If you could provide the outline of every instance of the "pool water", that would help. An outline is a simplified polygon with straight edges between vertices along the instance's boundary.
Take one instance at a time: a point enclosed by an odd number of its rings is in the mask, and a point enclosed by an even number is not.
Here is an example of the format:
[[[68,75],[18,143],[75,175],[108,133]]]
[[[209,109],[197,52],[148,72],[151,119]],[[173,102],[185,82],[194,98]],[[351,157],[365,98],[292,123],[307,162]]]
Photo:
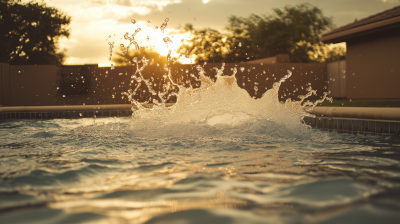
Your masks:
[[[203,122],[187,122],[140,124],[131,118],[100,118],[37,120],[8,120],[0,122],[0,223],[400,223],[400,139],[395,136],[365,136],[324,132],[311,129],[303,124],[304,129],[293,130],[268,119],[241,119],[232,123],[227,122],[240,115],[222,113]]]

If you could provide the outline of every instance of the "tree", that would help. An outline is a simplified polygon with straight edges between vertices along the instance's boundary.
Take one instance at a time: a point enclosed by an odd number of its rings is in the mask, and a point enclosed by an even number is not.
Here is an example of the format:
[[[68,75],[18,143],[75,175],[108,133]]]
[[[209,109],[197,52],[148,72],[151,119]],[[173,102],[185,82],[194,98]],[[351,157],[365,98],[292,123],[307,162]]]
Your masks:
[[[132,50],[125,53],[125,49],[121,46],[120,51],[116,52],[116,56],[113,57],[112,60],[117,66],[126,66],[131,65],[134,61],[134,57],[138,61],[139,61],[144,57],[148,59],[153,63],[157,63],[163,67],[167,62],[167,57],[161,55],[157,52],[150,49],[146,49],[142,47],[137,50]]]
[[[319,41],[320,35],[333,27],[331,18],[325,17],[320,9],[307,3],[295,6],[287,6],[282,10],[278,9],[274,9],[274,14],[269,16],[264,16],[252,15],[247,18],[233,16],[229,18],[229,23],[226,28],[227,33],[221,33],[217,31],[210,32],[210,29],[206,29],[197,31],[190,25],[186,25],[184,32],[190,32],[193,37],[190,41],[179,49],[180,53],[188,52],[193,55],[199,55],[196,62],[208,61],[219,62],[223,61],[228,62],[236,62],[245,61],[269,57],[279,54],[289,54],[292,62],[314,62],[327,60],[320,58],[323,57],[343,53],[343,51],[328,52],[329,48],[325,48],[325,54],[318,55],[318,60],[315,60],[315,50],[323,48],[325,45]],[[222,54],[215,55],[209,52],[219,52],[225,50]],[[211,41],[200,41],[201,39],[209,40]]]
[[[0,0],[0,50],[0,61],[12,64],[62,64],[65,56],[64,52],[57,52],[57,46],[58,38],[63,36],[68,37],[70,32],[66,27],[71,22],[70,17],[61,12],[57,9],[52,7],[47,7],[45,3],[39,3],[32,1],[22,5],[21,0]]]
[[[186,24],[183,28],[183,32],[191,33],[193,37],[188,44],[184,45],[178,49],[178,53],[182,56],[190,55],[194,55],[195,59],[197,63],[208,62],[217,62],[226,61],[228,56],[232,51],[232,41],[234,42],[230,36],[226,34],[223,34],[213,29],[207,28],[200,30],[195,30],[191,24]]]

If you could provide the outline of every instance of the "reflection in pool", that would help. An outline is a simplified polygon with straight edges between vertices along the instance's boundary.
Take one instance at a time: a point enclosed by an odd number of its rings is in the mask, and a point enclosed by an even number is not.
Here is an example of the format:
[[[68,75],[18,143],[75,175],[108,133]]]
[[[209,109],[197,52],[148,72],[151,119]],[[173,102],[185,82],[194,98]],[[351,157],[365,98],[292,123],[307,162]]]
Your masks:
[[[271,121],[249,120],[233,125],[224,124],[187,123],[164,124],[158,127],[136,127],[131,118],[98,119],[10,120],[0,122],[1,143],[0,148],[0,223],[7,223],[316,223],[398,223],[400,219],[400,184],[400,138],[392,136],[362,136],[322,132],[318,130],[311,130],[294,133]]]

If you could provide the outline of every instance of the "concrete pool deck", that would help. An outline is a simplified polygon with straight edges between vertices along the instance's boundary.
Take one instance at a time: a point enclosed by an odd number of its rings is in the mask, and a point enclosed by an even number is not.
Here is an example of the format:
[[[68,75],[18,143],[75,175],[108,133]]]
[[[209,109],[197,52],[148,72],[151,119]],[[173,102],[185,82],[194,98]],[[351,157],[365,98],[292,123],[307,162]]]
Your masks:
[[[344,132],[348,133],[369,134],[396,135],[400,136],[400,108],[355,107],[326,107],[320,106],[314,108],[312,112],[317,117],[305,117],[304,122],[314,128],[317,128],[322,130]],[[132,104],[111,104],[109,105],[83,105],[61,106],[27,106],[5,107],[0,107],[0,120],[11,119],[42,119],[65,118],[112,117],[130,116],[132,113]],[[172,102],[166,106],[173,106]],[[150,108],[153,104],[146,104]]]

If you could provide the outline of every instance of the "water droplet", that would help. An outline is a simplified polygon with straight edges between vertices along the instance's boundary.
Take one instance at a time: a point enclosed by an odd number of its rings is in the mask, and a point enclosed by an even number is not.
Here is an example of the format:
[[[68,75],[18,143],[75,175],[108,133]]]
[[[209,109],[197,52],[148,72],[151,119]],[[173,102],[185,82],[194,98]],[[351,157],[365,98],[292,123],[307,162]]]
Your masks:
[[[18,73],[21,73],[21,71],[18,71]]]
[[[240,67],[241,72],[242,72],[246,69],[244,67]]]
[[[123,75],[123,73],[119,73],[118,75]]]
[[[256,92],[258,91],[258,87],[256,86],[254,86],[255,93]]]
[[[82,113],[79,113],[79,116],[82,117],[83,116]]]
[[[238,45],[240,48],[242,45],[242,43],[240,41]]]
[[[171,59],[171,50],[169,50],[167,57],[167,61],[170,61]],[[167,45],[168,47],[168,44]]]
[[[292,67],[292,70],[296,69],[294,68],[296,67]]]
[[[354,76],[355,74],[356,73],[351,74]]]
[[[114,70],[115,68],[113,64],[111,64],[111,70]]]
[[[135,24],[137,22],[133,19],[131,20],[132,24]]]
[[[169,18],[166,18],[164,22],[160,27],[160,29],[164,34],[164,29],[165,29],[169,20]]]
[[[169,37],[164,37],[163,40],[168,47],[168,43],[173,43]]]
[[[58,90],[59,90],[59,87],[55,88]]]
[[[63,95],[64,99],[66,96],[67,95]]]
[[[245,82],[243,82],[242,85],[245,86]]]
[[[112,94],[112,98],[115,98],[115,96],[116,95]]]

